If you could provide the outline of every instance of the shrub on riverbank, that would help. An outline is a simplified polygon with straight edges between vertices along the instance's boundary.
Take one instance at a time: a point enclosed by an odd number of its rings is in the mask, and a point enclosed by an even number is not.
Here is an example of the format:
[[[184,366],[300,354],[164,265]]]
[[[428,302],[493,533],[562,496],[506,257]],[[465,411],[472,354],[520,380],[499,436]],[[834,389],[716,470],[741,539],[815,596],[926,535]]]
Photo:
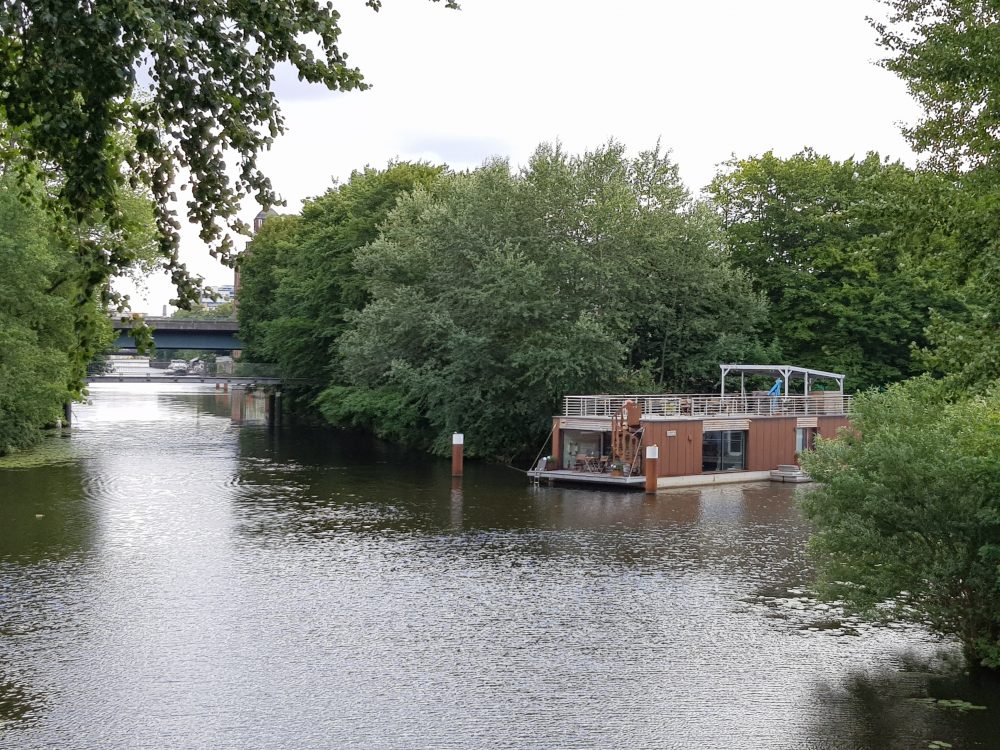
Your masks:
[[[83,279],[88,271],[74,254],[68,252],[51,226],[51,222],[30,195],[25,195],[9,176],[0,176],[0,456],[38,441],[43,426],[54,422],[61,416],[63,404],[81,396],[86,366],[96,352],[107,350],[113,338],[110,321],[97,291],[87,296]]]
[[[855,399],[854,433],[844,433],[833,441],[821,441],[814,453],[803,455],[803,466],[822,486],[805,497],[804,510],[817,529],[810,545],[826,592],[864,610],[890,612],[899,617],[924,622],[936,633],[959,638],[970,664],[1000,670],[1000,402],[1000,389],[983,396],[950,400],[937,382],[923,378],[891,386],[886,393],[867,393]]]

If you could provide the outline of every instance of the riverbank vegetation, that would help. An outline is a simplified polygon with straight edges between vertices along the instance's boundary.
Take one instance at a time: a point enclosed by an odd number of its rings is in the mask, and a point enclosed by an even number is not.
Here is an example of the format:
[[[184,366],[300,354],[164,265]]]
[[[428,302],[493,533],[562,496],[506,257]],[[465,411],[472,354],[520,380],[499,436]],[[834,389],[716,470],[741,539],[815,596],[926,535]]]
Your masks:
[[[452,430],[465,430],[467,454],[508,459],[536,446],[561,396],[569,392],[707,387],[720,360],[760,357],[759,326],[766,308],[747,275],[729,263],[712,206],[692,199],[680,181],[675,164],[657,148],[631,158],[614,142],[584,155],[570,155],[557,145],[541,145],[523,170],[498,159],[466,174],[405,164],[360,173],[253,241],[241,266],[246,286],[238,314],[249,350],[282,363],[287,372],[312,378],[316,406],[333,424],[362,426],[388,438],[439,451],[447,450]],[[379,200],[363,200],[380,183]]]
[[[785,360],[846,373],[853,388],[888,388],[859,398],[857,425],[865,439],[848,434],[804,460],[824,486],[806,505],[818,530],[815,545],[821,576],[860,605],[894,601],[941,632],[958,634],[973,662],[1000,668],[1000,615],[995,608],[999,554],[995,432],[1000,361],[1000,85],[993,62],[1000,47],[1000,23],[982,3],[886,1],[892,17],[875,28],[888,55],[883,65],[903,78],[925,115],[905,132],[924,161],[915,169],[873,154],[841,160],[807,149],[786,159],[771,153],[728,161],[701,199],[687,192],[671,159],[659,147],[632,156],[614,141],[584,154],[569,154],[558,144],[542,144],[523,168],[497,158],[462,174],[441,165],[401,163],[365,169],[306,205],[301,215],[269,218],[241,261],[240,324],[248,358],[273,361],[298,382],[297,407],[341,426],[360,426],[390,439],[444,453],[452,430],[464,431],[467,454],[509,460],[538,446],[563,393],[712,389],[718,361]],[[366,85],[338,48],[338,13],[315,2],[271,3],[266,17],[250,7],[207,4],[198,18],[179,18],[173,5],[160,0],[52,14],[23,3],[0,19],[0,453],[28,444],[81,389],[85,363],[111,340],[106,314],[120,303],[108,282],[138,266],[171,272],[182,306],[201,293],[178,259],[173,183],[177,168],[188,173],[188,214],[216,255],[229,259],[239,200],[251,194],[268,206],[275,200],[255,157],[284,128],[270,84],[275,64],[289,61],[306,80],[346,91]],[[242,167],[234,181],[225,173],[225,151],[235,150]],[[149,92],[136,91],[139,64],[150,67]]]
[[[939,382],[922,377],[892,386],[884,393],[870,392],[857,397],[852,418],[854,432],[833,441],[821,441],[814,453],[802,457],[803,466],[821,486],[805,495],[804,508],[818,530],[810,542],[826,594],[865,612],[923,623],[939,634],[958,637],[971,664],[1000,670],[1000,417],[1000,390],[958,400],[950,398]]]
[[[971,666],[1000,670],[1000,422],[1000,288],[996,281],[1000,265],[997,242],[1000,231],[1000,140],[998,136],[1000,79],[993,63],[1000,45],[1000,30],[994,10],[976,3],[888,1],[893,14],[887,24],[875,26],[889,55],[883,65],[901,76],[923,109],[923,119],[905,131],[915,149],[926,156],[924,170],[951,184],[935,218],[937,241],[925,243],[924,256],[934,263],[939,281],[952,286],[961,305],[953,316],[933,309],[917,359],[933,376],[893,385],[884,393],[869,393],[856,400],[855,431],[818,446],[816,454],[804,458],[805,466],[823,485],[805,503],[817,531],[812,543],[822,580],[832,592],[863,608],[892,606],[894,613],[924,622],[937,632],[959,638]]]
[[[465,431],[467,453],[506,460],[537,448],[565,393],[714,390],[719,361],[787,360],[847,374],[855,388],[883,385],[926,371],[938,351],[925,328],[932,313],[940,329],[970,318],[970,305],[960,278],[946,270],[960,236],[954,225],[965,204],[957,182],[935,171],[912,169],[874,154],[841,161],[807,150],[783,160],[772,154],[727,162],[703,200],[694,199],[678,179],[677,166],[659,148],[631,157],[613,142],[583,155],[568,154],[557,144],[543,144],[521,170],[497,159],[464,174],[410,163],[363,171],[307,205],[302,215],[268,219],[242,259],[241,331],[253,358],[278,362],[286,374],[309,382],[300,392],[299,407],[319,413],[335,425],[364,427],[384,437],[447,453],[451,431]]]
[[[236,216],[241,200],[251,195],[268,206],[277,201],[256,159],[285,128],[272,86],[276,66],[287,64],[303,79],[337,91],[368,88],[359,69],[350,66],[340,47],[340,14],[332,5],[306,0],[270,2],[265,13],[257,5],[205,2],[189,13],[166,1],[77,4],[4,3],[0,11],[0,167],[2,195],[0,321],[0,453],[34,442],[42,425],[55,419],[63,403],[81,396],[85,360],[108,345],[108,313],[127,311],[129,301],[112,290],[111,280],[142,268],[168,272],[178,294],[174,303],[186,308],[197,302],[203,290],[178,257],[180,223],[175,215],[179,172],[187,215],[214,256],[231,263],[232,235],[246,229]],[[138,341],[150,342],[148,329],[138,326],[132,332]],[[240,164],[235,172],[226,169],[233,155]],[[365,4],[377,12],[381,3],[371,0]]]
[[[107,350],[114,338],[102,288],[91,287],[89,263],[75,253],[42,207],[40,194],[48,185],[39,177],[32,181],[14,179],[7,171],[0,171],[0,385],[0,455],[34,444],[45,425],[55,423],[62,416],[64,404],[81,397],[87,365],[98,354]],[[129,227],[128,239],[121,246],[130,258],[129,270],[141,274],[153,261],[152,204],[134,193],[124,203],[123,223]],[[97,238],[110,232],[107,226],[82,222],[79,229]]]

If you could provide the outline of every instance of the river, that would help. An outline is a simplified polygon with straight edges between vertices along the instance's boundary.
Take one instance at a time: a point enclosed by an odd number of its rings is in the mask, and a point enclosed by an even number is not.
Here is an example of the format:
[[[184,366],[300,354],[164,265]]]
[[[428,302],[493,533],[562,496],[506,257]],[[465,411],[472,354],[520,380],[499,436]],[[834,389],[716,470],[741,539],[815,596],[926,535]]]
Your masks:
[[[232,426],[229,396],[207,386],[93,386],[90,405],[76,405],[74,430],[29,454],[0,460],[0,746],[16,748],[664,748],[913,749],[941,740],[960,748],[1000,748],[1000,688],[964,675],[957,648],[914,627],[873,626],[847,618],[808,597],[807,530],[790,486],[762,484],[638,494],[530,486],[522,473],[469,461],[461,487],[453,487],[448,464],[363,437],[322,430]],[[988,708],[962,711],[928,704],[927,697],[968,701]]]

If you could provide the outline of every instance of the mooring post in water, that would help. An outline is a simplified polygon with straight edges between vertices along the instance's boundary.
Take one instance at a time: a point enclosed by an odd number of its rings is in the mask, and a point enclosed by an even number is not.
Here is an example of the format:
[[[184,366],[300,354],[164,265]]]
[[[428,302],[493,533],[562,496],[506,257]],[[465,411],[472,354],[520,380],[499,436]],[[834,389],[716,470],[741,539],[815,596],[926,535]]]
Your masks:
[[[72,402],[65,402],[63,409],[63,427],[68,428],[72,426]]]
[[[459,477],[463,476],[464,440],[464,434],[460,433],[453,433],[452,448],[452,477]]]
[[[644,467],[645,479],[645,490],[646,494],[656,494],[657,490],[658,476],[658,446],[652,445],[646,447]]]

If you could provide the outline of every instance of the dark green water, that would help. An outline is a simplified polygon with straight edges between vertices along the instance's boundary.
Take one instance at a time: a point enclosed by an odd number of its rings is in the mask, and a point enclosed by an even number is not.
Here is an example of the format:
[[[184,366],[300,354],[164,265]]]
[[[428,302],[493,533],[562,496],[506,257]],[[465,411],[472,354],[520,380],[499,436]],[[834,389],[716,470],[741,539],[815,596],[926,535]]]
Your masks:
[[[913,628],[873,627],[847,620],[807,597],[806,530],[788,486],[758,485],[661,493],[657,497],[529,486],[523,476],[508,469],[470,464],[461,489],[452,489],[448,465],[353,435],[231,426],[229,397],[206,388],[95,387],[91,406],[78,406],[72,436],[52,440],[28,461],[0,462],[0,748],[771,748],[846,749],[925,748],[936,739],[960,748],[1000,748],[1000,688],[965,677],[955,648]],[[914,701],[925,696],[964,699],[989,708],[961,713]]]

